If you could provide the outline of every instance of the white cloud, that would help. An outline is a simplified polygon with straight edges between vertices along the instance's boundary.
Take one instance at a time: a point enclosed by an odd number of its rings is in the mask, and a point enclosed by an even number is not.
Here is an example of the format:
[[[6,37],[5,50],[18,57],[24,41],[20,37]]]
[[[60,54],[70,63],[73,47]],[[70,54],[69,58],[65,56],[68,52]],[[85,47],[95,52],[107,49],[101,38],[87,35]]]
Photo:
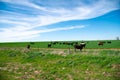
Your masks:
[[[84,28],[86,26],[83,25],[81,26],[74,26],[62,28],[57,28],[51,29],[41,30],[40,33],[53,32],[54,31],[67,30],[75,29],[80,28]]]
[[[30,25],[28,23],[24,22],[17,21],[7,20],[0,20],[1,23],[13,24],[27,26],[25,25]]]
[[[31,30],[33,31],[27,30],[29,31],[25,30],[25,31],[17,29],[16,27],[15,31],[13,28],[8,29],[4,29],[3,32],[0,32],[0,35],[2,39],[0,39],[0,42],[15,41],[18,41],[19,39],[19,41],[31,39],[40,35],[38,35],[38,34],[42,33],[40,34],[44,33],[56,31],[65,30],[69,30],[78,28],[82,28],[86,27],[83,25],[81,26],[74,26],[62,28],[46,29],[44,30]],[[4,35],[6,36],[3,36]]]
[[[80,4],[82,5],[78,6],[73,6],[72,9],[68,9],[61,6],[61,8],[59,5],[59,8],[53,7],[52,8],[47,6],[41,6],[31,2],[30,0],[2,0],[0,1],[6,2],[17,5],[19,5],[19,10],[21,7],[21,9],[25,8],[22,6],[24,6],[28,7],[24,9],[30,9],[32,14],[32,9],[34,13],[34,11],[39,14],[34,15],[24,14],[26,13],[13,12],[11,11],[1,10],[2,14],[3,13],[0,17],[1,18],[0,23],[10,24],[15,25],[8,28],[0,28],[1,32],[0,31],[0,36],[2,36],[2,39],[0,39],[1,43],[3,41],[14,41],[19,39],[21,40],[35,37],[42,33],[56,31],[63,30],[67,30],[79,28],[82,28],[82,26],[68,27],[62,28],[58,28],[42,30],[31,30],[38,27],[44,27],[42,26],[53,24],[59,22],[71,20],[81,20],[94,18],[105,14],[111,11],[115,10],[119,8],[118,3],[118,1],[106,0],[99,0],[93,4],[82,4],[82,1]],[[16,6],[16,12],[17,10],[18,6],[17,8]],[[15,7],[13,6],[12,6],[13,8]],[[41,1],[43,0],[39,0]],[[72,4],[71,5],[72,7]],[[33,10],[34,9],[36,10]]]
[[[3,2],[8,2],[8,3],[20,5],[25,6],[31,7],[41,10],[45,11],[44,10],[46,11],[46,8],[44,7],[42,7],[31,2],[29,1],[31,0],[0,0]]]

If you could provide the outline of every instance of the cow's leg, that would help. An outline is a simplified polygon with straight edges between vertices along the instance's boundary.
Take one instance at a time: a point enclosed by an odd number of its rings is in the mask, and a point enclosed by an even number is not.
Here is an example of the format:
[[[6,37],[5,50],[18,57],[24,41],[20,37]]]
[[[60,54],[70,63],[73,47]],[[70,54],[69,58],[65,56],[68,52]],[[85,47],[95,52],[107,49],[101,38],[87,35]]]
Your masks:
[[[81,47],[80,50],[81,51],[82,51]]]
[[[81,52],[81,49],[80,50]]]

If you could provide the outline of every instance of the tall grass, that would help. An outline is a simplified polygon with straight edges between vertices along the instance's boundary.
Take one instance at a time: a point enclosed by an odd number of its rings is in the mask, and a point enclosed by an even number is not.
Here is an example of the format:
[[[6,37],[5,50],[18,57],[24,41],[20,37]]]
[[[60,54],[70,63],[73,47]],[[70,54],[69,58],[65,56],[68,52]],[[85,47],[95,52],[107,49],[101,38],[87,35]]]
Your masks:
[[[116,80],[120,78],[118,74],[120,70],[119,68],[120,64],[120,52],[118,51],[113,51],[107,50],[99,51],[96,55],[91,51],[87,52],[87,54],[79,53],[69,54],[65,53],[67,54],[65,56],[56,54],[50,54],[53,52],[49,50],[43,51],[34,51],[34,50],[26,52],[22,52],[18,50],[1,50],[0,53],[1,54],[0,59],[0,80],[6,80],[7,77],[7,80],[43,80],[97,80],[95,79],[104,80]]]

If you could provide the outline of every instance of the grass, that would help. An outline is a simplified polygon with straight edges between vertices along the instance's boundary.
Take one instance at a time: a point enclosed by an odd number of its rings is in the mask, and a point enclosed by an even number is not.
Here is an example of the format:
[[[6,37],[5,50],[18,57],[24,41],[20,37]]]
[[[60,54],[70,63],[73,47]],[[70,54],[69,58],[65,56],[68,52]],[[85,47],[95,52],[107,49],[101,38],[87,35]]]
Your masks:
[[[28,44],[31,44],[31,45],[32,48],[48,48],[48,43],[51,43],[49,42],[33,42],[36,44],[32,44],[31,43],[32,42],[15,42],[17,43],[14,42],[12,43],[0,43],[0,48],[4,48],[2,47],[6,48],[13,47],[18,47],[16,48],[21,47],[27,47]],[[107,49],[112,48],[120,48],[120,40],[101,40],[107,42],[107,41],[111,41],[111,44],[106,43],[102,46],[98,46],[98,42],[100,41],[84,41],[87,43],[86,48],[89,49],[98,49],[102,48],[100,49],[109,48]],[[60,44],[62,45],[59,44],[55,44],[57,45],[52,45],[52,48],[61,48],[62,49],[73,48],[73,46],[71,45],[66,45]],[[77,41],[79,43],[82,41]],[[63,41],[58,41],[61,42]],[[73,42],[75,41],[70,41]]]
[[[0,80],[41,80],[119,80],[120,66],[120,51],[118,50],[99,50],[95,52],[93,51],[95,50],[91,50],[80,52],[73,52],[70,54],[67,53],[67,50],[61,49],[60,50],[54,49],[49,50],[45,49],[42,49],[38,50],[34,49],[29,51],[24,51],[17,49],[19,50],[1,50],[0,52],[1,56],[0,57]],[[61,52],[62,52],[62,54],[58,54]]]

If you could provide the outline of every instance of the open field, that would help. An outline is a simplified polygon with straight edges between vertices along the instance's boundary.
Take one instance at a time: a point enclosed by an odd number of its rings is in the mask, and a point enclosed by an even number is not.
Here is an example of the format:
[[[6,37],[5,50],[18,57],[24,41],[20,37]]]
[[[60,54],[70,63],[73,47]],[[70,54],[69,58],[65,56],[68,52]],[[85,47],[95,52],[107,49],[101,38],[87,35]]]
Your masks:
[[[0,52],[0,80],[119,80],[120,70],[120,49],[84,49],[81,53],[79,50],[76,52],[75,53],[73,49],[70,50],[70,52],[69,54],[68,49],[53,49],[46,48],[48,49],[43,48],[39,48],[39,49],[36,48],[29,50],[21,48],[9,48],[9,50],[1,49]]]
[[[78,50],[75,52],[72,45],[63,45],[58,44],[54,45],[50,48],[47,47],[48,43],[51,43],[49,42],[35,42],[35,45],[29,43],[31,42],[17,43],[0,43],[0,80],[119,80],[120,78],[120,45],[120,41],[114,40],[113,40],[111,44],[109,44],[105,43],[104,46],[98,46],[97,43],[99,41],[92,41],[86,42],[87,44],[86,48],[81,51],[83,52],[81,52]],[[31,45],[31,49],[30,50],[25,47],[29,44]],[[68,49],[69,47],[70,49],[70,50]]]
[[[86,49],[98,49],[102,48],[100,49],[109,48],[120,48],[120,40],[101,40],[102,41],[107,42],[103,44],[105,45],[101,46],[98,46],[98,43],[100,40],[98,41],[84,41],[86,44]],[[15,42],[17,43],[13,42],[15,43],[0,43],[0,48],[6,47],[4,48],[9,47],[18,47],[16,48],[21,47],[25,47],[29,44],[30,44],[32,48],[48,48],[48,44],[52,42],[34,42],[34,44],[31,44],[31,42]],[[73,48],[73,46],[71,45],[57,44],[53,45],[52,44],[52,48],[57,48],[64,49],[69,48]],[[78,42],[78,44],[82,41],[68,41],[71,42]],[[69,42],[67,41],[56,41],[59,42]],[[110,45],[109,43],[108,45],[107,41],[111,41]]]

